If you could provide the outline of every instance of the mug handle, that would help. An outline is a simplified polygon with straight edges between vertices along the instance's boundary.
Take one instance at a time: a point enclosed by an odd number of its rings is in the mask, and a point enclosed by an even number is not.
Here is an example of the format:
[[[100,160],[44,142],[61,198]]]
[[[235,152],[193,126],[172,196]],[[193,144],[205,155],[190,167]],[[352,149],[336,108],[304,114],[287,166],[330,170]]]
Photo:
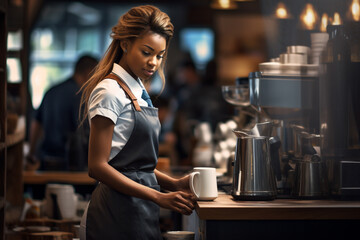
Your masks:
[[[190,175],[189,182],[190,188],[192,193],[195,195],[197,199],[199,199],[199,195],[200,194],[196,193],[194,185],[194,179],[195,175],[200,175],[200,173],[198,172],[192,172]]]

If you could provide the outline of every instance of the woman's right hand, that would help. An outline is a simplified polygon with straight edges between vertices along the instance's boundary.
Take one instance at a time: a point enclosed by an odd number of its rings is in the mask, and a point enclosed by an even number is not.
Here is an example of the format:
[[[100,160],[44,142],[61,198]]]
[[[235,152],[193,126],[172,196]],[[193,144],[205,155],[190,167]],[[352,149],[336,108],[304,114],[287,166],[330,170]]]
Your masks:
[[[157,204],[161,207],[175,211],[185,215],[190,215],[192,212],[195,206],[195,196],[192,194],[185,192],[181,191],[177,191],[175,192],[161,193],[156,201]]]
[[[34,155],[30,155],[30,154],[25,157],[26,160],[25,165],[25,170],[32,171],[33,171],[37,170],[40,166],[40,160]]]

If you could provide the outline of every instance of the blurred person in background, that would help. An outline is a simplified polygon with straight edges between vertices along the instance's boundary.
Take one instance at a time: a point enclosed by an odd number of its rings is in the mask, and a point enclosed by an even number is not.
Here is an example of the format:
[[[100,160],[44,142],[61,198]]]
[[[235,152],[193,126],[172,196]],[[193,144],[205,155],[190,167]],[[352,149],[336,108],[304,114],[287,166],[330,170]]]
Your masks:
[[[173,96],[176,96],[176,109],[174,118],[173,129],[177,139],[176,146],[179,157],[179,161],[181,165],[193,165],[193,151],[197,141],[194,135],[194,130],[197,125],[203,122],[209,123],[213,132],[219,122],[225,121],[232,117],[233,111],[230,105],[226,102],[222,96],[221,88],[217,76],[217,68],[215,60],[211,60],[207,64],[203,75],[199,74],[197,68],[189,55],[187,55],[178,68],[174,78]]]
[[[214,133],[216,127],[219,122],[227,121],[229,119],[233,116],[233,107],[225,101],[222,95],[221,87],[218,78],[216,60],[212,60],[207,63],[204,74],[201,78],[200,83],[193,88],[190,92],[188,97],[188,101],[185,101],[183,105],[183,110],[186,114],[186,118],[195,120],[199,123],[200,122],[207,122],[211,125],[211,129]]]
[[[174,115],[173,126],[173,130],[176,136],[176,148],[178,155],[179,161],[179,165],[192,165],[191,160],[191,153],[193,146],[193,140],[192,142],[193,134],[193,129],[197,123],[197,119],[189,119],[187,111],[189,110],[188,108],[189,102],[193,103],[197,99],[191,99],[192,92],[196,90],[201,84],[201,77],[198,73],[195,65],[189,53],[185,53],[184,59],[180,63],[176,69],[174,74],[170,88],[171,95],[175,103],[172,107],[175,108],[172,111]]]
[[[31,122],[29,139],[30,143],[29,155],[27,156],[26,169],[35,169],[39,167],[42,170],[53,170],[57,171],[72,170],[80,170],[86,166],[87,152],[88,127],[85,125],[80,129],[78,129],[79,123],[79,108],[81,95],[78,92],[83,84],[87,81],[98,62],[96,58],[88,55],[79,57],[75,65],[73,74],[70,78],[59,84],[54,86],[47,91],[40,106],[35,112],[33,120]]]
[[[158,108],[159,120],[161,124],[161,128],[159,136],[159,157],[168,157],[170,160],[170,164],[174,166],[178,165],[178,156],[175,147],[177,140],[176,135],[173,130],[173,114],[171,110],[172,101],[169,97],[157,96],[152,96],[153,102],[154,102],[154,106]]]

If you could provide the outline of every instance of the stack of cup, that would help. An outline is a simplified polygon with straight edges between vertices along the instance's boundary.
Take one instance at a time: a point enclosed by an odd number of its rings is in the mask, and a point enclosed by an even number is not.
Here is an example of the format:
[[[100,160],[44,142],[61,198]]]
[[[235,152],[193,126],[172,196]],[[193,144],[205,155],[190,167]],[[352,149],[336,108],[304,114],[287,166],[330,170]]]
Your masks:
[[[202,122],[195,127],[194,134],[197,141],[196,145],[193,151],[193,162],[194,166],[209,166],[212,164],[213,146],[212,142],[213,138],[210,124],[207,122]]]
[[[213,158],[214,158],[216,166],[220,168],[226,169],[228,166],[229,156],[230,158],[232,152],[234,152],[236,145],[237,138],[236,137],[233,132],[233,130],[237,128],[237,123],[233,120],[228,120],[227,122],[223,123],[221,122],[217,125],[214,136],[216,141],[214,148]]]
[[[320,62],[320,56],[325,47],[326,47],[329,37],[328,33],[318,32],[320,33],[312,33],[311,36],[311,43],[312,59],[312,63],[315,64],[319,64]]]
[[[308,57],[310,52],[310,48],[306,46],[289,46],[287,47],[287,51],[286,53],[280,54],[280,63],[285,64],[308,64]]]

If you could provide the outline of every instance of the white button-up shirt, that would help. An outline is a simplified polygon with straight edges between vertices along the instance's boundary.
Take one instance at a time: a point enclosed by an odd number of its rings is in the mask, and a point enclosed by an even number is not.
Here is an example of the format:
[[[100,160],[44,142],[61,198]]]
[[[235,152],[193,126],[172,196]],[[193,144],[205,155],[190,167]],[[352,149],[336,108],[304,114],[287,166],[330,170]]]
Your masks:
[[[110,160],[117,155],[120,150],[124,147],[130,136],[134,127],[134,114],[131,101],[126,95],[124,91],[116,81],[112,79],[104,79],[95,87],[90,96],[89,101],[89,119],[91,119],[95,116],[98,115],[109,118],[115,125],[113,134],[111,147]],[[141,98],[142,92],[144,88],[143,84],[140,79],[136,80],[119,65],[114,63],[112,71],[124,81],[138,100],[139,106],[148,106],[147,102]]]

